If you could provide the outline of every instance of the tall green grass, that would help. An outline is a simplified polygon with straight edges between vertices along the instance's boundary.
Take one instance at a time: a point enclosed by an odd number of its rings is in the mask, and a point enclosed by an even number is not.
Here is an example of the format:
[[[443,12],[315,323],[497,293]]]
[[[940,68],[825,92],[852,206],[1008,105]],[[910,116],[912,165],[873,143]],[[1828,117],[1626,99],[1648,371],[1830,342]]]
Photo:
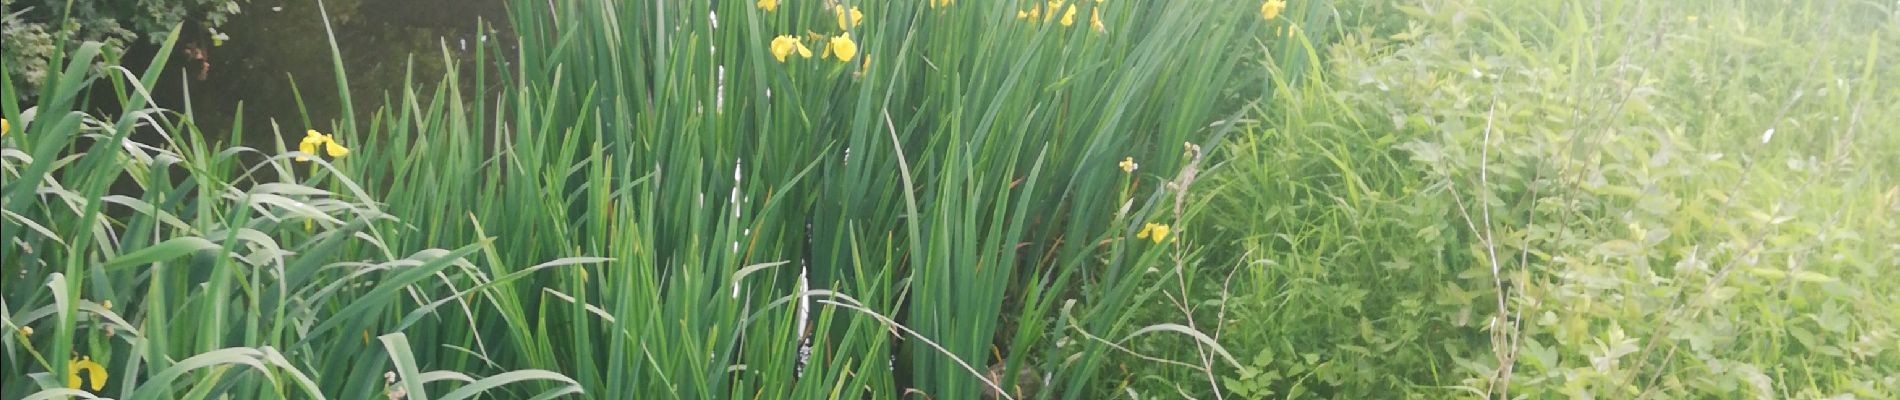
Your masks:
[[[104,363],[112,375],[103,393],[116,397],[467,397],[486,390],[499,397],[686,398],[1097,398],[1111,386],[1105,360],[1131,338],[1164,338],[1196,349],[1196,355],[1162,355],[1212,388],[1214,372],[1236,363],[1193,319],[1137,326],[1129,319],[1134,306],[1198,268],[1193,237],[1136,235],[1150,224],[1178,225],[1202,155],[1183,147],[1211,146],[1233,127],[1236,105],[1220,102],[1238,63],[1228,43],[1261,31],[1254,7],[1221,2],[1077,1],[1074,25],[1015,18],[1018,11],[1053,4],[864,2],[864,22],[841,32],[831,6],[790,1],[769,12],[749,2],[520,1],[510,4],[522,51],[502,57],[483,47],[468,61],[500,75],[421,77],[379,99],[350,99],[340,59],[333,57],[342,116],[307,116],[270,134],[295,141],[306,128],[334,135],[351,155],[297,163],[296,146],[216,148],[190,122],[190,112],[154,109],[142,91],[164,72],[162,60],[135,83],[89,71],[94,56],[82,52],[26,113],[9,100],[6,114],[23,129],[8,140],[5,242],[31,251],[8,252],[7,329],[39,332],[7,335],[8,371],[36,371],[33,382],[8,375],[7,397],[64,396],[65,358],[81,354]],[[856,59],[771,57],[768,42],[784,33],[822,46],[809,32],[855,39]],[[79,114],[76,97],[94,80],[120,85],[121,115]],[[126,141],[133,132],[162,132],[163,141]],[[470,81],[499,93],[462,93]],[[1141,165],[1130,173],[1117,168],[1126,157]]]
[[[524,216],[523,203],[538,202],[565,233],[511,247],[516,256],[547,257],[579,252],[612,258],[619,264],[593,270],[598,280],[563,286],[573,297],[603,306],[605,316],[575,314],[543,347],[572,357],[575,377],[607,399],[663,392],[688,397],[840,396],[970,398],[987,388],[1049,383],[1041,394],[1069,399],[1088,396],[1106,346],[1095,341],[1056,346],[1073,328],[1112,338],[1134,332],[1122,317],[1137,288],[1154,281],[1135,273],[1158,261],[1158,246],[1126,240],[1144,223],[1169,221],[1165,183],[1188,162],[1176,148],[1186,141],[1209,141],[1222,114],[1213,102],[1235,63],[1203,58],[1254,25],[1212,1],[1185,7],[1133,2],[1074,3],[1083,22],[1099,6],[1107,31],[1014,18],[1027,4],[969,2],[934,9],[924,2],[859,3],[865,22],[841,33],[833,8],[817,2],[789,2],[770,12],[748,3],[609,2],[516,2],[511,22],[525,43],[515,79],[517,112],[504,133],[526,175],[547,177],[529,190],[499,190],[496,196],[520,196],[505,211]],[[777,35],[797,35],[824,52],[808,33],[851,36],[861,49],[852,62],[794,56],[780,63],[766,49]],[[1148,167],[1127,176],[1114,166],[1130,156]],[[1066,300],[1080,301],[1072,320],[1057,313]],[[770,264],[740,279],[739,270]]]
[[[480,345],[456,341],[439,331],[394,329],[426,315],[422,311],[454,301],[466,311],[475,301],[462,297],[521,277],[477,267],[470,257],[494,244],[478,235],[436,241],[453,247],[393,246],[405,234],[399,223],[351,177],[350,161],[294,163],[303,153],[212,145],[191,122],[191,112],[156,108],[149,89],[161,78],[172,41],[142,75],[118,66],[117,57],[88,42],[60,59],[66,66],[37,97],[38,102],[22,110],[7,80],[3,110],[13,128],[4,139],[4,222],[0,222],[0,241],[7,243],[4,305],[6,370],[5,398],[113,397],[118,398],[371,398],[394,390],[422,396],[425,382],[463,382],[451,391],[437,383],[441,398],[469,398],[500,385],[536,380],[554,382],[536,392],[555,393],[579,391],[573,380],[554,372],[513,368],[477,375],[415,362],[443,351],[480,352]],[[106,376],[73,384],[67,380],[80,357],[102,363]],[[598,261],[569,257],[542,265],[548,267]],[[434,345],[411,350],[410,335],[420,335]],[[446,332],[468,332],[473,315],[461,313],[463,327]]]

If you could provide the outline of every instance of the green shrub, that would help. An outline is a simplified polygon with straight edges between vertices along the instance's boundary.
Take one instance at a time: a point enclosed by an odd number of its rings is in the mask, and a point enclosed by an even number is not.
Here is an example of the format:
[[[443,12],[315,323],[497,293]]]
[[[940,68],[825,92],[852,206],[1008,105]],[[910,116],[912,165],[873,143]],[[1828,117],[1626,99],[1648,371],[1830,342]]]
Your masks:
[[[1431,1],[1372,16],[1368,25],[1406,28],[1351,32],[1329,47],[1323,79],[1285,84],[1258,114],[1262,125],[1232,145],[1210,198],[1214,232],[1235,239],[1245,252],[1237,291],[1222,341],[1251,364],[1228,376],[1228,389],[1250,397],[1457,397],[1484,396],[1650,398],[1883,398],[1896,391],[1896,323],[1893,260],[1900,259],[1894,213],[1900,143],[1883,131],[1895,124],[1897,66],[1886,50],[1900,38],[1900,25],[1890,11],[1849,3],[1690,2],[1680,3]]]
[[[219,36],[216,29],[231,17],[241,12],[240,0],[0,0],[0,43],[6,50],[0,53],[0,61],[6,65],[5,71],[20,89],[18,95],[35,95],[49,73],[49,62],[54,62],[55,53],[89,42],[102,43],[105,54],[122,54],[128,46],[144,41],[153,44],[161,43],[172,28],[186,22],[207,29],[212,36]]]

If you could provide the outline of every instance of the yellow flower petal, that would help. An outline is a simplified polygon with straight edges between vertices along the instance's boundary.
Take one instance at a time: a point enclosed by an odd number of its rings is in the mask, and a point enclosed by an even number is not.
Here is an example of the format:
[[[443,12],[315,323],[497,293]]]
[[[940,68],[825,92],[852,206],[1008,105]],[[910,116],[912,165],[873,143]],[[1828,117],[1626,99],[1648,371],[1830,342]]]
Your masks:
[[[859,8],[854,6],[847,10],[844,6],[840,5],[835,8],[838,21],[839,30],[848,30],[860,24],[864,17]]]
[[[1098,32],[1104,32],[1106,31],[1104,23],[1102,21],[1100,14],[1100,9],[1099,7],[1092,10],[1091,21],[1092,29]]]
[[[836,55],[841,62],[848,62],[855,56],[858,49],[857,44],[851,39],[849,35],[843,35],[831,40],[826,48],[828,52]]]
[[[769,12],[775,11],[779,4],[779,0],[758,0],[756,4],[759,8],[763,9]]]
[[[1131,173],[1136,170],[1139,166],[1131,157],[1127,157],[1117,165],[1126,173]]]
[[[72,389],[80,389],[82,386],[80,371],[77,358],[76,359],[68,360],[67,367],[68,376],[67,377],[67,388]]]
[[[1060,21],[1059,21],[1061,25],[1065,27],[1072,26],[1074,23],[1074,17],[1076,13],[1076,8],[1072,5],[1068,7]]]
[[[768,47],[770,52],[779,62],[784,62],[789,55],[803,47],[798,38],[791,35],[780,35],[773,40]],[[806,53],[810,52],[806,49]],[[807,53],[806,57],[810,57]]]
[[[326,141],[325,150],[330,157],[337,158],[345,157],[350,153],[349,149],[339,144],[333,140]]]
[[[318,146],[325,144],[327,140],[326,136],[314,130],[308,130],[305,137],[299,143],[298,151],[307,155],[296,156],[296,161],[303,162],[309,161],[308,155],[313,155],[317,154]]]
[[[82,374],[90,384],[89,386],[92,391],[98,391],[103,389],[108,377],[105,367],[86,356],[68,360],[67,369],[68,374],[67,385],[68,389],[81,389]]]
[[[4,137],[6,134],[10,132],[10,125],[8,121],[0,117],[0,137]]]
[[[1265,20],[1272,20],[1277,18],[1282,11],[1286,8],[1287,4],[1285,0],[1266,0],[1261,7],[1261,12]]]
[[[1163,224],[1151,224],[1153,231],[1151,236],[1153,241],[1158,244],[1162,242],[1170,232],[1170,226]]]

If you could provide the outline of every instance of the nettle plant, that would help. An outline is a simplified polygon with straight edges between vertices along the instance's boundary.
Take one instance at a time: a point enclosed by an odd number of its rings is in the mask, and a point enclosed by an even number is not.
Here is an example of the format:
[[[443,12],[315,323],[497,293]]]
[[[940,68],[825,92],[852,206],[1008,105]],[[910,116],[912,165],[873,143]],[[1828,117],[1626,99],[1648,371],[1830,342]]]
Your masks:
[[[1900,151],[1893,136],[1871,133],[1892,124],[1894,64],[1877,49],[1893,37],[1890,20],[1845,6],[1768,11],[1656,3],[1601,10],[1592,2],[1537,4],[1445,1],[1400,8],[1375,25],[1405,29],[1351,32],[1330,47],[1321,82],[1289,85],[1260,114],[1264,126],[1233,145],[1219,184],[1216,215],[1254,215],[1225,224],[1247,247],[1248,277],[1260,292],[1235,301],[1236,312],[1263,318],[1233,321],[1228,346],[1251,361],[1226,384],[1235,392],[1294,397],[1310,394],[1359,397],[1395,392],[1440,396],[1780,397],[1891,393],[1895,352],[1881,347],[1895,338],[1894,291],[1881,265],[1895,258],[1893,209],[1900,186],[1890,165]],[[1789,48],[1837,55],[1822,60]],[[1741,46],[1717,38],[1737,38],[1757,45]]]
[[[1893,106],[1878,93],[1879,59],[1865,49],[1880,40],[1841,31],[1866,21],[1837,8],[1803,9],[1787,18],[1828,23],[1744,25],[1746,13],[1689,7],[1632,7],[1614,20],[1515,18],[1583,12],[1582,2],[1530,10],[1480,9],[1447,1],[1411,14],[1420,24],[1366,68],[1341,72],[1368,94],[1361,100],[1391,116],[1396,128],[1421,133],[1400,147],[1427,174],[1424,192],[1453,200],[1449,218],[1467,239],[1450,248],[1448,266],[1455,275],[1441,293],[1461,294],[1447,323],[1490,340],[1447,348],[1465,387],[1481,393],[1647,396],[1881,393],[1881,369],[1857,367],[1895,356],[1869,346],[1894,335],[1893,316],[1865,299],[1892,296],[1893,289],[1865,283],[1893,250],[1866,242],[1863,232],[1891,232],[1884,222],[1866,220],[1882,213],[1882,188],[1895,184],[1891,172],[1867,174],[1856,165],[1894,157],[1890,139],[1864,133],[1879,123],[1866,113]],[[1776,45],[1840,51],[1841,60],[1824,62],[1744,47],[1710,47],[1708,37],[1750,36],[1751,32],[1778,32]],[[1746,87],[1715,87],[1747,96],[1709,96],[1711,85],[1759,73],[1792,78]],[[1510,46],[1526,37],[1574,53]],[[1734,58],[1766,59],[1742,66],[1723,61]]]

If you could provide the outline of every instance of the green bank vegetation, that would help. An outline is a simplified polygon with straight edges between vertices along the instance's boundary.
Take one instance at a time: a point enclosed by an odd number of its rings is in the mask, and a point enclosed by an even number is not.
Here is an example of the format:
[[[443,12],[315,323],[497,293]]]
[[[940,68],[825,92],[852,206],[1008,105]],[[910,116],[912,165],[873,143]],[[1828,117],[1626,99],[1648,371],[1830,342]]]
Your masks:
[[[508,5],[521,50],[423,55],[496,73],[416,77],[376,99],[351,98],[347,76],[302,79],[299,92],[340,92],[342,113],[278,119],[271,149],[228,145],[245,132],[199,132],[189,106],[158,108],[146,89],[177,76],[162,57],[144,71],[128,70],[98,44],[66,45],[34,97],[0,77],[0,112],[12,124],[1,145],[5,398],[918,398],[1887,398],[1900,389],[1900,293],[1894,271],[1900,256],[1900,91],[1894,91],[1900,8],[1865,2],[1425,1],[1421,3],[1089,0],[1081,2],[865,1],[615,2],[515,0]]]

